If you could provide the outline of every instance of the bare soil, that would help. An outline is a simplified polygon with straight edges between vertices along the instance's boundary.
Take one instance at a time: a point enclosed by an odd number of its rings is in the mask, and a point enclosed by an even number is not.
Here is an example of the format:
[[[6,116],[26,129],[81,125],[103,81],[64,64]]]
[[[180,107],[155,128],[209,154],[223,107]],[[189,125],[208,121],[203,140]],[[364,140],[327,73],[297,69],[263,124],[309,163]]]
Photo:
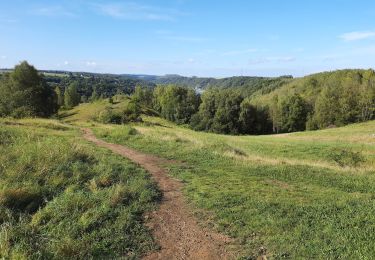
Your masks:
[[[193,215],[191,209],[184,199],[181,191],[183,184],[177,180],[169,176],[167,172],[162,166],[170,161],[155,156],[142,153],[124,146],[110,143],[104,141],[96,138],[91,129],[83,129],[85,139],[92,142],[101,147],[107,148],[114,152],[123,156],[138,164],[152,174],[154,180],[158,183],[159,187],[163,194],[163,198],[157,211],[151,212],[145,216],[145,220],[152,231],[155,239],[160,246],[160,250],[144,256],[144,259],[235,259],[235,254],[226,249],[228,244],[232,242],[230,238],[224,235],[215,232],[199,225],[197,220]]]

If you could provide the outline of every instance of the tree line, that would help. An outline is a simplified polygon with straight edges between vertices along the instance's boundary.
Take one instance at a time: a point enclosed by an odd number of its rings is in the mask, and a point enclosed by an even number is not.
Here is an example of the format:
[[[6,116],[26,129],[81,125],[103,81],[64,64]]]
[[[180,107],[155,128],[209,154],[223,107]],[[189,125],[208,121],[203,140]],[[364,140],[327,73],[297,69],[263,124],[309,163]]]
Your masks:
[[[316,81],[309,79],[304,91],[311,94],[309,95],[302,93],[293,92],[286,95],[273,95],[271,101],[266,104],[257,104],[251,97],[244,95],[244,91],[239,88],[230,88],[226,89],[216,88],[209,88],[200,95],[191,89],[175,85],[159,86],[153,90],[138,88],[133,96],[142,105],[151,107],[157,111],[162,117],[179,124],[189,124],[192,129],[196,130],[227,134],[258,134],[281,133],[321,129],[334,126],[343,126],[351,123],[362,122],[375,119],[375,73],[372,69],[361,73],[347,73],[345,77],[333,77],[329,80],[322,81],[319,89]]]
[[[174,85],[161,85],[154,87],[138,84],[130,92],[133,105],[127,110],[126,115],[112,115],[108,113],[103,113],[103,121],[114,122],[125,122],[139,120],[140,106],[154,111],[162,117],[178,124],[186,124],[195,130],[227,134],[264,134],[290,132],[320,129],[335,126],[343,126],[351,123],[368,121],[375,118],[375,72],[371,70],[348,70],[331,73],[322,73],[289,83],[294,85],[278,88],[271,93],[267,102],[255,102],[254,97],[241,87],[227,88],[210,87],[200,95],[192,88]],[[79,81],[72,80],[67,86],[50,85],[43,75],[39,74],[37,70],[26,62],[22,62],[14,68],[13,72],[1,74],[0,83],[0,116],[24,117],[29,116],[47,117],[56,113],[60,107],[69,109],[77,105],[81,102],[87,102],[115,95],[109,92],[104,95],[94,87],[91,96],[82,96],[82,87]],[[124,94],[120,90],[115,93]]]

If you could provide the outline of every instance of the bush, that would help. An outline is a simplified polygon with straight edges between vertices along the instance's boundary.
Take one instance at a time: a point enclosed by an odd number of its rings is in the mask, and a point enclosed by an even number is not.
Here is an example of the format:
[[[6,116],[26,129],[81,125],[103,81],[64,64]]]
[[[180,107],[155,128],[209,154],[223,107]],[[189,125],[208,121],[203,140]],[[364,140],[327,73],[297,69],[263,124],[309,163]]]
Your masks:
[[[100,112],[97,118],[97,121],[101,123],[108,124],[110,123],[115,124],[121,124],[122,122],[122,115],[119,113],[115,112],[110,108],[106,108],[106,109]]]
[[[101,111],[96,119],[98,122],[106,124],[125,124],[131,122],[142,122],[142,120],[140,116],[140,112],[136,104],[132,102],[131,102],[127,104],[127,106],[121,111],[114,111],[112,108],[108,107],[105,110]]]
[[[360,151],[356,152],[350,149],[340,148],[342,149],[335,149],[330,152],[329,157],[336,163],[341,167],[357,167],[361,165],[361,164],[365,162],[365,158],[364,157]]]
[[[128,103],[128,104],[124,109],[121,114],[122,114],[122,123],[137,122],[141,122],[142,120],[140,116],[140,111],[136,104],[132,102],[130,103]]]

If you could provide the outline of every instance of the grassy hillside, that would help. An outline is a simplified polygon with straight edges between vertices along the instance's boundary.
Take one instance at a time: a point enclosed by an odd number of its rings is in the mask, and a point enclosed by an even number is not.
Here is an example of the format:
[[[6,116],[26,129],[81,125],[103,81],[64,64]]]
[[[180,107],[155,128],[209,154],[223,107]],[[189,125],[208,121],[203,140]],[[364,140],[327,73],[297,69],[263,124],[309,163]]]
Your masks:
[[[122,257],[129,259],[138,258],[144,253],[156,247],[148,230],[143,224],[142,212],[151,210],[161,195],[147,173],[133,164],[121,157],[82,141],[80,130],[54,120],[28,119],[20,120],[0,119],[0,258],[9,259],[40,259],[63,258],[67,259],[112,258]]]
[[[112,108],[116,110],[121,110],[125,105],[126,107],[127,100],[122,100],[122,102],[115,102],[114,104],[110,104],[107,98],[102,100],[99,100],[92,103],[84,103],[77,106],[70,110],[61,111],[60,113],[60,117],[65,121],[69,123],[73,123],[77,121],[84,122],[90,121],[94,121],[97,116],[99,115],[99,113],[107,108]]]
[[[342,258],[346,259],[371,258],[375,253],[373,245],[375,220],[375,121],[331,129],[264,136],[234,136],[197,132],[156,117],[143,116],[143,122],[124,125],[99,124],[92,119],[109,107],[118,112],[129,103],[129,99],[124,98],[111,103],[107,100],[82,104],[60,114],[62,121],[29,119],[20,120],[0,119],[1,176],[0,187],[0,255],[4,257],[23,258],[47,258],[61,256],[68,258],[116,257],[136,258],[156,247],[148,231],[143,225],[142,214],[151,209],[160,196],[155,184],[149,179],[149,175],[129,162],[81,140],[79,126],[91,127],[97,136],[110,142],[127,145],[138,150],[173,160],[178,163],[169,166],[170,173],[184,182],[184,193],[196,210],[196,215],[203,223],[235,238],[239,250],[244,257],[251,259],[265,254],[272,258]]]
[[[374,121],[328,130],[269,136],[227,136],[193,131],[158,118],[144,117],[144,122],[125,126],[91,124],[97,135],[111,142],[124,144],[142,151],[182,162],[170,167],[170,172],[185,183],[185,194],[197,209],[198,217],[219,230],[236,238],[245,257],[255,257],[266,252],[268,256],[279,258],[368,258],[375,254],[372,244],[374,240],[375,208],[373,201],[375,192],[375,156]],[[80,125],[80,119],[75,122]]]

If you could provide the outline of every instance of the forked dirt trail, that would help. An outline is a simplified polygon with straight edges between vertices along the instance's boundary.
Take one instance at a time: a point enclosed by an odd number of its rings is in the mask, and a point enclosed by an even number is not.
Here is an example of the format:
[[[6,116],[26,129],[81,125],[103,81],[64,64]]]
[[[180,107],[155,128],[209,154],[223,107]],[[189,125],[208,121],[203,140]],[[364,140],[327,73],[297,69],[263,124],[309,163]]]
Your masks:
[[[225,249],[225,245],[229,243],[230,239],[223,235],[215,233],[199,226],[186,203],[181,192],[182,184],[178,181],[168,176],[167,172],[161,166],[169,161],[150,155],[144,154],[124,146],[110,143],[104,141],[96,138],[91,129],[83,129],[85,139],[94,143],[99,146],[107,148],[118,154],[123,156],[138,164],[149,172],[157,183],[163,194],[163,198],[159,208],[157,211],[150,213],[148,224],[161,248],[160,250],[144,257],[144,259],[234,259],[234,255]]]

